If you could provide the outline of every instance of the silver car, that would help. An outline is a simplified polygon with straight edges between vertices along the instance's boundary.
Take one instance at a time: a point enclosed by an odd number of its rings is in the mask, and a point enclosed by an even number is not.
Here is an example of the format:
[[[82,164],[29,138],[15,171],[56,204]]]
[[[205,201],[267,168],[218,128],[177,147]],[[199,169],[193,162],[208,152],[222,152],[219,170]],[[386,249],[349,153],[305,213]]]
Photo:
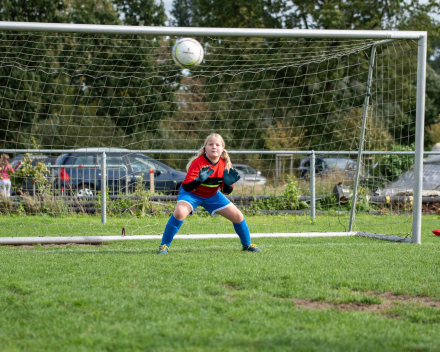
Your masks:
[[[261,176],[261,171],[256,170],[250,166],[245,164],[233,164],[233,166],[238,172],[240,176],[240,180],[238,182],[239,184],[248,185],[263,185],[265,184],[267,180],[265,177]]]
[[[406,195],[412,195],[414,186],[414,169],[412,168],[399,175],[399,177],[384,188],[376,190],[375,194],[383,196]],[[423,166],[422,183],[422,196],[438,196],[440,189],[440,163],[427,163],[425,162]]]

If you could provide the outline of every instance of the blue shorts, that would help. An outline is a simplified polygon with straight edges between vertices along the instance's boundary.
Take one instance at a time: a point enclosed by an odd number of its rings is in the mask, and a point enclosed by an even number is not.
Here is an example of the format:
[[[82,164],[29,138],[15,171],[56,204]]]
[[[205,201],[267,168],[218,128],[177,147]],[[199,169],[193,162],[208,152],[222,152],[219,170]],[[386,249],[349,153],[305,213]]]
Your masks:
[[[192,209],[191,216],[199,204],[202,206],[213,216],[217,216],[216,212],[217,212],[226,208],[231,204],[231,200],[227,199],[218,189],[217,193],[210,197],[202,197],[190,192],[186,192],[181,186],[177,202],[181,201],[187,203],[191,206]]]

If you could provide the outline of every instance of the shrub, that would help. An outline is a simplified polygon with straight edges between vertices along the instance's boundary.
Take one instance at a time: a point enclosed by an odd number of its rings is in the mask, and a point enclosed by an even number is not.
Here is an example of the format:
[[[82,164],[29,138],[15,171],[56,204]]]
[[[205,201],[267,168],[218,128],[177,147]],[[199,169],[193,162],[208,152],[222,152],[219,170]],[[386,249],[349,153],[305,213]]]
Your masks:
[[[361,186],[371,189],[375,189],[383,187],[388,183],[392,181],[414,165],[414,155],[403,155],[387,154],[378,156],[376,163],[369,171],[367,175],[361,180]],[[390,151],[414,151],[415,149],[414,143],[409,146],[397,145],[391,145]]]
[[[14,212],[13,206],[13,202],[11,198],[0,196],[0,213],[5,214],[10,214]]]

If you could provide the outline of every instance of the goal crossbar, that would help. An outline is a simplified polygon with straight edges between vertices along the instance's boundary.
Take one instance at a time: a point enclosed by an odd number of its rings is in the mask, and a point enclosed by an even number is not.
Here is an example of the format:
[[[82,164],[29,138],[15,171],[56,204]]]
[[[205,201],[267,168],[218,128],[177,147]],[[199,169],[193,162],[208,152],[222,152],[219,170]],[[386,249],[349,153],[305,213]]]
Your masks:
[[[41,32],[85,33],[90,34],[102,34],[141,35],[186,36],[198,36],[202,35],[215,36],[277,38],[333,38],[354,39],[420,39],[426,36],[428,32],[422,31],[393,31],[387,30],[379,31],[357,30],[322,30],[316,29],[312,30],[290,29],[278,29],[236,28],[216,28],[202,27],[198,28],[184,27],[165,27],[102,25],[79,24],[40,23],[0,21],[0,31]]]

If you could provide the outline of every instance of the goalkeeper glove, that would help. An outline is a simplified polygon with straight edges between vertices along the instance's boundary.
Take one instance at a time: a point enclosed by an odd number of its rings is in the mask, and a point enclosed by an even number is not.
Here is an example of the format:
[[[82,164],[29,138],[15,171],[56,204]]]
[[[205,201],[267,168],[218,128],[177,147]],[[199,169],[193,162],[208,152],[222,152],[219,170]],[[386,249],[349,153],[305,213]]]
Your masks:
[[[240,176],[238,174],[237,170],[236,170],[232,168],[230,169],[225,169],[224,174],[224,183],[229,186],[230,186],[236,182],[240,179]]]
[[[199,175],[196,179],[196,181],[198,181],[202,182],[209,178],[209,177],[214,171],[214,170],[210,168],[213,166],[205,166],[199,170]]]

